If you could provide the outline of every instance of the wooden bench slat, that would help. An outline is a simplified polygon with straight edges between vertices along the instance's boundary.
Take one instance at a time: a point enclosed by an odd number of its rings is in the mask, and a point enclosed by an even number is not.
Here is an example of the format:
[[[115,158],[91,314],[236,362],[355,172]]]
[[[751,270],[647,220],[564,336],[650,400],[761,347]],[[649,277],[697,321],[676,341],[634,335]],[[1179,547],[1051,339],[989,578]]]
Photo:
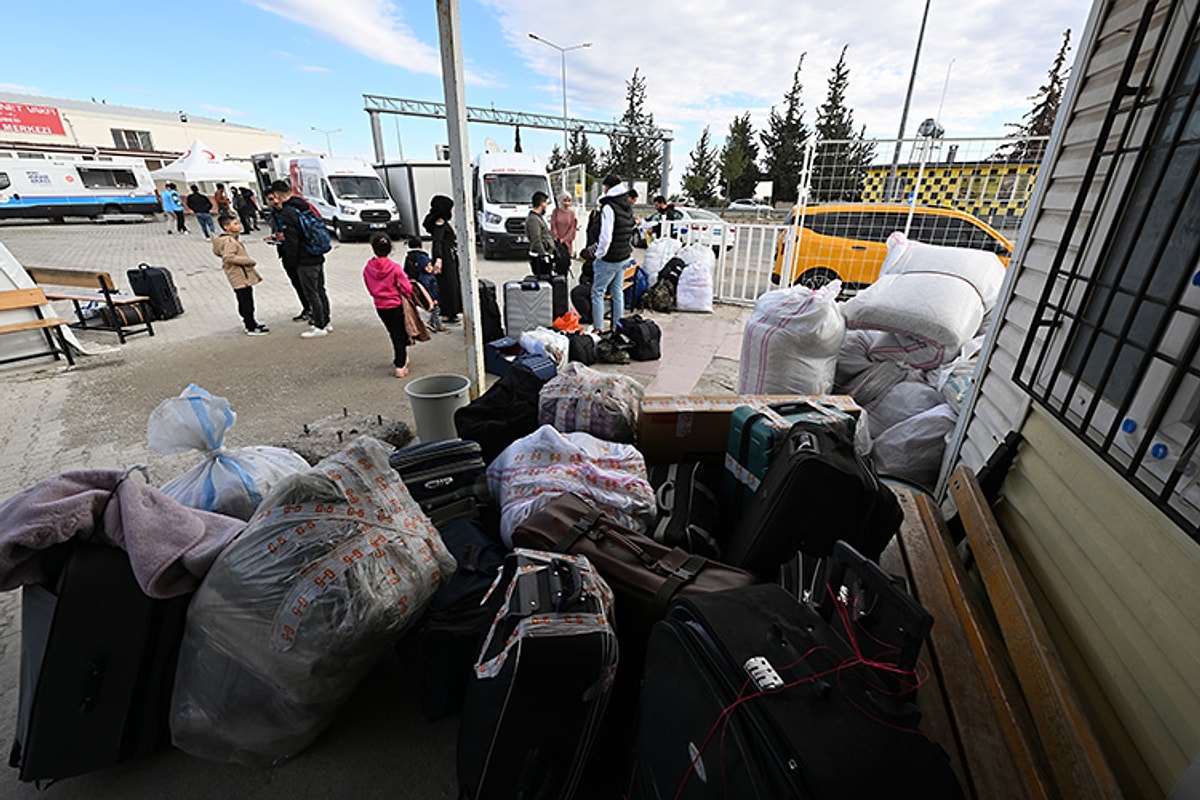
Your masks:
[[[119,294],[106,295],[101,292],[68,292],[48,291],[45,296],[50,300],[77,300],[86,302],[91,301],[102,301],[111,300],[112,304],[120,305],[135,304],[149,301],[150,297]]]
[[[77,290],[71,291],[53,290],[47,293],[48,299],[71,301],[78,321],[70,324],[72,328],[106,330],[116,333],[120,342],[124,344],[128,335],[145,332],[150,336],[155,336],[150,314],[149,297],[119,294],[110,275],[103,271],[25,266],[26,272],[35,283],[56,286],[85,287],[88,291]],[[97,324],[90,324],[80,303],[103,302],[109,313]],[[143,304],[144,318],[141,322],[122,323],[123,316],[117,313],[118,307]]]
[[[1048,799],[1056,797],[1048,767],[1034,745],[1034,729],[1014,677],[1006,668],[1007,656],[1000,638],[974,602],[972,587],[959,560],[939,509],[924,495],[915,501],[920,522],[903,542],[911,571],[919,590],[919,602],[936,617],[930,640],[965,759],[970,766],[970,785],[978,798],[1013,796]]]
[[[50,267],[36,267],[26,266],[25,270],[36,283],[43,284],[91,287],[116,291],[116,287],[108,271],[84,270]]]
[[[950,487],[1005,643],[1056,781],[1063,796],[1084,798],[1121,797],[1121,791],[1097,741],[1070,687],[1063,664],[973,473],[961,466],[951,477]]]
[[[23,331],[57,328],[69,324],[64,320],[56,317],[50,318],[30,320],[0,325],[0,334],[4,334]]]

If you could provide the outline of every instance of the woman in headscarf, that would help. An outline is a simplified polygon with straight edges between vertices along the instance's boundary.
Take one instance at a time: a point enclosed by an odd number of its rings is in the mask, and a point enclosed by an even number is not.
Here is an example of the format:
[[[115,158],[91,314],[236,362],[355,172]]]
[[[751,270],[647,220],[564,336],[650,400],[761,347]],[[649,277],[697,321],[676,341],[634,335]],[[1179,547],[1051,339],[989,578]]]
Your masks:
[[[437,195],[432,198],[429,212],[422,223],[432,238],[431,254],[438,283],[442,320],[449,324],[458,324],[463,305],[459,274],[456,234],[451,224],[453,200],[443,195]]]

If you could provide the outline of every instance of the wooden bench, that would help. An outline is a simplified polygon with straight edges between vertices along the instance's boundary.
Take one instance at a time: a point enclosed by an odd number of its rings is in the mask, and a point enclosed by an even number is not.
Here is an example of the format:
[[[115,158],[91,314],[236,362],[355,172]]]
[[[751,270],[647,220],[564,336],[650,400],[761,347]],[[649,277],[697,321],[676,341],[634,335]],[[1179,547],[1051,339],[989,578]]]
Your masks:
[[[77,320],[70,325],[75,328],[108,330],[117,333],[120,343],[124,344],[128,336],[143,332],[154,336],[148,297],[120,293],[108,272],[44,267],[25,267],[26,271],[34,282],[44,287],[55,287],[44,292],[49,300],[68,300],[72,302]],[[101,316],[90,318],[84,315],[83,303],[101,302]],[[60,287],[74,287],[70,290],[64,290]]]
[[[9,311],[23,309],[32,309],[38,318],[4,324],[0,324],[0,335],[20,332],[40,330],[44,335],[48,346],[48,350],[2,359],[0,363],[5,363],[51,355],[57,360],[64,355],[70,366],[74,365],[73,356],[62,329],[67,324],[66,320],[56,317],[44,317],[41,307],[47,304],[47,299],[41,288],[25,288],[0,291],[0,311]]]
[[[973,563],[969,570],[953,541],[940,509],[929,497],[895,488],[905,515],[901,532],[882,560],[885,569],[906,574],[911,592],[936,619],[922,658],[930,668],[930,682],[918,693],[925,731],[946,749],[969,798],[1117,798],[1123,794],[1069,685],[1062,662],[1010,550],[972,471],[961,466],[952,476],[950,487]]]

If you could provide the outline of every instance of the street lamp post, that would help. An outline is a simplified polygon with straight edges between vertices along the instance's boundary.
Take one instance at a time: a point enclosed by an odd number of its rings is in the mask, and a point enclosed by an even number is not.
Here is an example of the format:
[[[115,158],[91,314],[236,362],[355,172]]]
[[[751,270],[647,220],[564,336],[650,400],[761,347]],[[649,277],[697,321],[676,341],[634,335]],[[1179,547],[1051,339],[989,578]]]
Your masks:
[[[331,145],[331,140],[330,138],[331,134],[342,132],[342,129],[330,129],[328,130],[319,128],[315,126],[310,126],[312,131],[320,133],[324,133],[327,141],[327,154],[331,156],[333,155]]]
[[[563,110],[562,114],[563,122],[563,153],[565,158],[568,147],[568,123],[565,55],[568,51],[590,47],[591,43],[587,42],[567,47],[562,47],[547,40],[531,32],[528,36],[559,51],[561,59],[561,73]]]
[[[898,166],[907,119],[915,82],[931,0],[926,0],[915,51],[913,63],[901,117],[899,130],[889,178],[885,183],[889,201],[893,199],[896,191],[895,185],[897,180]]]

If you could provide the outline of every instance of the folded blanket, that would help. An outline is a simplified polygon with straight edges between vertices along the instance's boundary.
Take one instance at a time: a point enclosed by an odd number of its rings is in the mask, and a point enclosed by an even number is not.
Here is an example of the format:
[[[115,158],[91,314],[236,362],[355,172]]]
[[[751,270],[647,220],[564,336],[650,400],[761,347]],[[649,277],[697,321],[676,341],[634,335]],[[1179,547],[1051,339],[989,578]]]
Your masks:
[[[76,538],[120,547],[128,553],[136,579],[147,596],[166,599],[193,591],[223,548],[242,530],[246,522],[219,514],[187,508],[146,483],[140,472],[93,469],[64,472],[46,479],[13,496],[0,505],[0,591],[47,579],[40,555],[50,547]]]

